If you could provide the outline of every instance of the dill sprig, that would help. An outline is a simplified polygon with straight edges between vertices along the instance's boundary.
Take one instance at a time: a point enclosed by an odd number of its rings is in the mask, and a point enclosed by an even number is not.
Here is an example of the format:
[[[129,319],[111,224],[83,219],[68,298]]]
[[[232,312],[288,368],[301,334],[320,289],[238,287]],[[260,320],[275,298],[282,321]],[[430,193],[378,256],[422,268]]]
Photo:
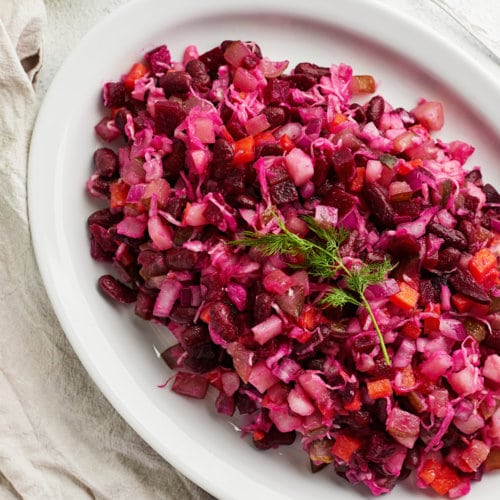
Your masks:
[[[292,267],[301,267],[307,269],[308,273],[315,277],[327,279],[336,279],[343,278],[344,287],[336,286],[329,289],[320,300],[322,306],[340,307],[350,304],[364,307],[367,311],[377,334],[385,362],[391,364],[382,334],[371,307],[365,295],[367,287],[381,282],[392,268],[391,262],[387,259],[379,263],[363,263],[350,269],[344,264],[340,249],[349,236],[349,231],[342,227],[337,228],[327,224],[323,224],[311,217],[302,217],[309,229],[315,236],[311,239],[302,238],[287,229],[282,219],[275,214],[275,220],[281,232],[264,234],[248,231],[244,232],[242,238],[231,242],[231,244],[258,248],[266,257],[276,254],[300,256],[303,262],[299,264],[291,264]]]

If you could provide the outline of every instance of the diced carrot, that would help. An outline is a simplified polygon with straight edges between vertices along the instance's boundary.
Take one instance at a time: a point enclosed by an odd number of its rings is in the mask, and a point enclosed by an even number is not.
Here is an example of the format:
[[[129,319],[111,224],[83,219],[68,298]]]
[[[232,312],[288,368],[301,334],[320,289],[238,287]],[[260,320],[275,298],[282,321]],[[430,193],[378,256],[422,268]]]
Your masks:
[[[362,189],[364,184],[365,176],[365,170],[367,170],[363,167],[357,167],[356,170],[356,174],[353,180],[351,181],[350,186],[350,190],[353,192],[360,192]]]
[[[488,248],[483,248],[474,255],[470,261],[468,266],[471,273],[474,277],[478,283],[482,283],[489,272],[497,268],[497,259],[493,252]]]
[[[411,339],[416,339],[420,336],[421,332],[421,327],[416,324],[412,322],[409,322],[404,324],[401,330],[402,334]]]
[[[110,209],[115,210],[124,207],[126,203],[126,199],[128,194],[129,189],[129,185],[120,180],[109,185],[110,191]]]
[[[295,147],[295,143],[294,142],[287,134],[283,134],[280,139],[279,143],[281,147],[285,152],[289,152],[290,151]]]
[[[317,326],[317,322],[318,312],[313,306],[307,305],[303,309],[301,315],[298,319],[298,325],[303,328],[307,330],[313,330]]]
[[[255,157],[255,140],[253,136],[248,136],[244,138],[239,140],[234,143],[234,155],[233,162],[235,165],[247,163],[253,161]]]
[[[418,477],[427,485],[429,485],[437,478],[440,473],[442,468],[442,464],[436,460],[430,459],[423,464],[421,469],[418,473]]]
[[[265,438],[265,433],[261,431],[257,430],[253,432],[253,440],[255,441],[259,441]]]
[[[359,391],[356,391],[353,399],[351,402],[344,404],[344,409],[348,411],[357,411],[361,409],[362,405],[360,393]]]
[[[328,125],[330,132],[334,132],[340,124],[345,122],[348,119],[345,115],[341,113],[337,113],[334,117],[333,119]]]
[[[201,312],[199,317],[201,321],[202,321],[207,324],[210,322],[210,307],[206,306]]]
[[[430,485],[433,490],[437,493],[441,495],[446,495],[450,489],[454,488],[460,484],[461,479],[455,471],[445,464],[443,464],[439,473],[432,483]]]
[[[126,89],[130,91],[134,89],[135,81],[144,76],[149,72],[148,68],[142,63],[138,62],[133,65],[125,77],[123,81]]]
[[[371,381],[367,381],[366,383],[369,397],[373,400],[387,397],[391,395],[393,391],[392,389],[392,385],[389,379],[383,378],[384,379],[379,379]]]
[[[434,313],[438,317],[428,317],[423,320],[424,328],[424,332],[427,333],[439,330],[440,324],[440,319],[439,317],[441,313],[441,309],[440,304],[429,303],[425,308],[424,312]]]
[[[411,162],[410,162],[402,160],[398,162],[397,167],[397,173],[404,176],[407,175],[415,169]]]
[[[473,305],[471,301],[466,297],[459,293],[457,293],[451,297],[451,300],[454,306],[459,313],[461,313],[469,311]]]
[[[401,308],[406,310],[410,310],[414,308],[417,304],[419,296],[419,292],[414,288],[403,281],[398,282],[400,290],[399,292],[389,297],[389,299],[392,303]]]
[[[332,453],[339,458],[345,461],[345,462],[349,462],[352,456],[362,445],[362,441],[352,436],[345,434],[339,434],[336,439],[335,443],[332,447]]]

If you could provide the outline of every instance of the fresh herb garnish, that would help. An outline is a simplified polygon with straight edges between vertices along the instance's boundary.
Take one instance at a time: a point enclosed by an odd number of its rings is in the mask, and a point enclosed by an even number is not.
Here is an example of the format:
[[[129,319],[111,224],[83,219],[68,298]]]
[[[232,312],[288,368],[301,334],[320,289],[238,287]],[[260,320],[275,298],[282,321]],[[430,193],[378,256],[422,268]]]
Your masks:
[[[365,307],[370,317],[376,331],[384,358],[387,365],[391,364],[380,328],[376,320],[372,309],[365,295],[367,287],[381,282],[392,268],[391,262],[387,259],[379,263],[364,263],[350,269],[345,266],[340,250],[341,245],[345,242],[349,235],[349,231],[342,227],[337,228],[329,225],[320,223],[312,217],[302,218],[317,238],[311,239],[303,238],[289,231],[282,220],[276,215],[276,221],[281,232],[264,234],[248,231],[243,233],[244,237],[238,240],[232,241],[231,244],[258,248],[266,256],[277,254],[300,256],[304,261],[300,264],[291,264],[292,267],[301,267],[306,269],[310,275],[327,279],[342,279],[346,287],[332,287],[320,300],[320,305],[335,307],[340,307],[350,304]]]

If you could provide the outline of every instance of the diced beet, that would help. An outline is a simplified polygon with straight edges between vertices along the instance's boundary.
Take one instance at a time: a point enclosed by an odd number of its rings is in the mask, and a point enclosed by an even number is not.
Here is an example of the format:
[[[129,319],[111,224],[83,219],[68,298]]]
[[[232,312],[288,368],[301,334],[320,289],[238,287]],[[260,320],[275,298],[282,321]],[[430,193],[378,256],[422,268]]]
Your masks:
[[[344,190],[337,187],[333,187],[329,189],[329,190],[324,199],[325,204],[332,206],[338,209],[339,215],[339,219],[343,217],[352,210],[352,208],[356,205],[358,201],[356,197],[348,193]]]
[[[213,203],[210,200],[203,212],[203,215],[208,223],[217,226],[224,221],[223,215],[219,208]]]
[[[168,70],[171,64],[171,56],[169,51],[166,45],[161,45],[151,50],[145,54],[145,58],[154,74],[156,75],[164,73]]]
[[[271,129],[278,127],[282,125],[287,121],[288,117],[288,113],[286,108],[280,106],[270,105],[265,108],[263,112],[266,118],[269,123]]]
[[[198,259],[198,254],[191,250],[184,248],[172,248],[165,251],[164,255],[165,261],[166,266],[170,269],[178,271],[183,270],[192,270],[195,266]]]
[[[247,132],[244,126],[240,121],[235,113],[233,113],[227,122],[226,127],[229,133],[234,140],[239,140],[244,138],[247,136]]]
[[[266,87],[264,90],[264,96],[265,102],[269,104],[272,103],[280,104],[286,102],[289,94],[290,88],[290,83],[285,80],[277,78],[270,78]]]
[[[155,131],[159,134],[164,134],[168,136],[173,136],[175,128],[180,124],[186,115],[179,102],[166,100],[156,102],[154,106],[154,113]]]
[[[385,109],[385,100],[380,96],[374,96],[368,103],[366,110],[366,116],[367,120],[372,122],[377,126],[379,122]]]
[[[369,352],[374,349],[378,342],[375,333],[362,333],[355,336],[352,340],[352,349],[356,352],[361,353],[365,353]]]
[[[286,76],[281,77],[285,79],[290,83],[291,88],[296,88],[302,91],[307,91],[311,89],[317,82],[316,78],[310,75],[306,74],[296,74],[292,75]]]
[[[112,213],[108,208],[104,208],[94,212],[88,217],[87,222],[88,227],[94,224],[96,224],[106,229],[108,229],[113,225],[118,223],[122,218],[122,215],[118,213]]]
[[[436,222],[430,222],[428,225],[428,230],[441,238],[445,240],[446,244],[458,249],[463,250],[467,248],[467,240],[462,232],[458,230],[448,228]]]
[[[362,192],[366,203],[371,212],[371,214],[378,226],[382,228],[392,228],[394,225],[394,210],[388,201],[381,187],[374,183],[365,183]]]
[[[104,106],[111,109],[114,108],[119,108],[125,104],[126,97],[126,93],[125,86],[123,82],[109,82],[104,84],[103,89],[103,102]]]
[[[449,277],[449,282],[455,290],[455,292],[459,293],[481,304],[488,304],[492,301],[483,288],[475,281],[469,271],[465,271],[458,269]]]
[[[264,156],[282,156],[283,154],[283,150],[279,144],[270,142],[271,143],[266,143],[261,146],[258,147],[256,151],[256,155],[257,157]]]
[[[172,391],[185,396],[200,399],[205,398],[208,388],[208,382],[206,378],[201,375],[184,372],[178,372],[175,376],[173,385],[172,386]]]
[[[255,324],[258,324],[262,322],[270,316],[272,312],[273,299],[271,295],[267,293],[263,292],[256,295],[255,300],[253,311]]]
[[[188,227],[179,227],[175,229],[174,234],[173,240],[174,246],[181,246],[186,242],[187,242],[192,235],[194,230],[194,228],[190,226],[186,226]]]
[[[480,170],[478,169],[473,169],[473,170],[469,172],[466,176],[467,181],[477,185],[481,184],[482,180],[482,174]]]
[[[90,254],[93,259],[100,262],[112,262],[114,258],[114,252],[105,252],[102,248],[97,242],[92,234],[90,237]]]
[[[277,447],[283,445],[292,445],[296,438],[296,431],[280,432],[273,424],[268,432],[264,433],[262,437],[259,434],[259,439],[256,439],[256,435],[254,434],[253,442],[256,448],[260,450],[265,450]]]
[[[134,118],[134,126],[137,132],[138,131],[147,128],[154,128],[155,124],[154,119],[144,110],[140,110]]]
[[[114,253],[116,250],[118,245],[109,230],[104,227],[97,224],[92,224],[89,226],[89,230],[96,242],[105,252],[110,253]]]
[[[289,178],[270,187],[271,198],[274,203],[278,205],[286,203],[290,203],[298,200],[298,194],[295,186]]]
[[[421,198],[418,198],[405,201],[391,201],[391,204],[398,215],[411,217],[413,219],[417,218],[421,213],[422,209],[421,204]]]
[[[345,183],[350,182],[354,177],[356,173],[356,168],[353,154],[349,148],[343,146],[332,154],[331,159],[332,164],[335,171],[340,180]]]
[[[238,330],[235,324],[231,310],[229,306],[222,302],[215,302],[210,308],[210,319],[209,324],[210,330],[216,331],[225,341],[230,342],[235,340],[238,335]]]
[[[183,306],[177,303],[173,306],[169,316],[169,318],[177,323],[184,325],[188,324],[192,324],[195,316],[198,310],[199,309],[195,307]]]
[[[484,345],[492,349],[499,354],[500,350],[500,331],[496,330],[492,330],[492,331],[487,330],[485,339],[483,340],[482,345]]]
[[[166,349],[161,353],[161,357],[165,362],[169,368],[174,369],[181,367],[181,359],[185,353],[184,350],[180,344],[176,344]]]
[[[164,253],[151,250],[143,250],[138,257],[138,263],[141,267],[139,272],[142,277],[146,280],[152,277],[165,275],[169,269],[166,263]]]
[[[112,118],[104,117],[95,125],[95,130],[98,136],[102,139],[107,142],[112,142],[116,139],[121,135],[121,131],[117,126],[115,122]]]
[[[420,298],[422,305],[425,305],[429,303],[440,303],[441,287],[435,280],[429,279],[421,279],[419,288]]]
[[[112,177],[118,173],[118,158],[115,152],[108,148],[100,148],[95,151],[93,158],[96,173],[100,176],[108,178]]]
[[[139,290],[135,307],[135,314],[145,320],[150,320],[153,316],[153,311],[157,293],[147,292],[143,290]]]
[[[390,242],[388,249],[395,257],[415,255],[418,255],[420,251],[420,245],[418,240],[414,236],[407,234],[407,235],[395,237]]]
[[[182,215],[187,203],[187,199],[184,197],[175,197],[173,198],[169,198],[166,203],[165,210],[168,213],[175,219],[180,219]]]
[[[174,138],[172,145],[172,151],[162,159],[163,172],[165,176],[170,179],[176,179],[182,169],[185,165],[185,159],[186,147],[183,141]]]
[[[436,266],[437,270],[448,272],[454,269],[458,264],[461,257],[461,252],[456,248],[451,247],[447,247],[438,253],[438,262]]]
[[[222,49],[218,46],[200,55],[198,59],[203,62],[209,73],[212,79],[217,78],[218,74],[218,70],[220,66],[226,64],[223,53]]]
[[[159,80],[159,86],[163,88],[166,96],[180,96],[184,95],[188,93],[190,84],[192,79],[190,75],[185,71],[171,71],[173,72],[168,72],[161,76]]]
[[[213,343],[199,343],[192,346],[187,349],[187,355],[184,360],[183,365],[196,373],[206,373],[218,367],[221,353],[221,348]]]
[[[213,147],[213,157],[210,166],[210,176],[217,180],[223,180],[227,175],[229,169],[231,168],[234,156],[234,148],[226,139],[218,138]]]
[[[223,181],[224,189],[226,193],[239,194],[244,194],[246,186],[246,181],[247,171],[244,165],[238,165],[229,170],[227,175]]]
[[[223,297],[225,292],[223,284],[220,277],[216,272],[212,274],[202,274],[200,281],[202,287],[204,287],[206,291],[204,296],[205,300],[209,302],[219,300]]]
[[[126,304],[131,303],[135,301],[137,297],[137,291],[130,288],[117,280],[117,279],[110,275],[104,275],[99,278],[98,283],[99,288],[104,294],[117,301]]]

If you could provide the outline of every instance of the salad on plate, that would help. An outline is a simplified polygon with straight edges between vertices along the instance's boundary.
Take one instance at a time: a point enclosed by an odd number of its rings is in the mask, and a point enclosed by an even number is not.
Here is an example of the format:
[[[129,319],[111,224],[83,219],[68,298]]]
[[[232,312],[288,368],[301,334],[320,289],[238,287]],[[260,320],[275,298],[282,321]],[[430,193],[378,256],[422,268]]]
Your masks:
[[[442,102],[420,99],[412,110],[395,107],[377,92],[376,80],[370,75],[357,75],[347,63],[323,67],[304,61],[290,70],[288,61],[273,61],[263,55],[256,42],[227,41],[201,54],[195,46],[186,47],[182,61],[174,61],[166,44],[151,50],[124,75],[103,85],[102,98],[105,113],[94,129],[104,144],[95,151],[87,192],[105,203],[87,218],[92,258],[113,265],[99,280],[99,290],[114,301],[132,305],[137,316],[163,326],[176,342],[160,355],[172,370],[171,389],[182,395],[199,399],[214,391],[216,411],[226,416],[240,415],[242,435],[262,450],[300,442],[314,472],[328,466],[352,484],[363,484],[375,495],[386,493],[411,474],[416,485],[453,498],[464,496],[483,474],[500,467],[500,301],[498,258],[500,250],[500,195],[469,162],[475,148],[459,139],[447,143],[435,136],[445,122]]]

